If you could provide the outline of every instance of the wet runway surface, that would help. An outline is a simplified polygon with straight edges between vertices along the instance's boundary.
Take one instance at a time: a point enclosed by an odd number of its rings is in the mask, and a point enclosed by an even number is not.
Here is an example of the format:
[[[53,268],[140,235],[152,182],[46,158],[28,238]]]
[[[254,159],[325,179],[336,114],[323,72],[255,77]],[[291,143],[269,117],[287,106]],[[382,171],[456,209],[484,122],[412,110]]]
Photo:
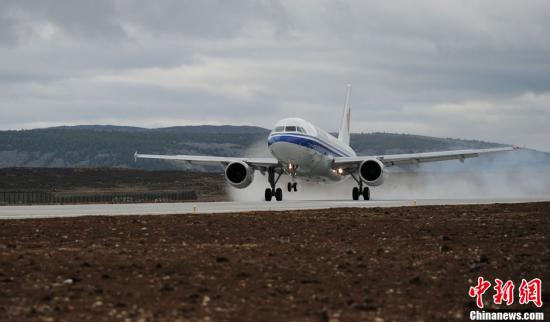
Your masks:
[[[218,213],[260,211],[277,211],[311,209],[345,208],[350,207],[356,208],[381,207],[397,207],[431,205],[454,205],[477,204],[512,203],[534,202],[541,201],[550,201],[550,198],[538,198],[534,199],[526,198],[493,198],[489,199],[428,199],[406,200],[386,200],[356,201],[341,200],[327,201],[323,200],[277,201],[266,202],[262,201],[204,202],[188,203],[153,203],[131,204],[96,204],[72,205],[0,206],[0,219],[54,218],[61,217],[91,216],[142,215],[156,215],[202,213]]]

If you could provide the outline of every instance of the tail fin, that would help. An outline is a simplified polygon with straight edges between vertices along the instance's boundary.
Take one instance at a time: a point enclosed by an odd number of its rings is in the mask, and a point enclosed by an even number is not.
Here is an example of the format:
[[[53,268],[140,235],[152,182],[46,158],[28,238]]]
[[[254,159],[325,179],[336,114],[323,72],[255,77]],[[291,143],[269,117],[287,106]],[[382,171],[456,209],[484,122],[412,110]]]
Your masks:
[[[351,84],[347,84],[347,93],[346,98],[343,115],[339,132],[338,137],[339,140],[348,145],[349,145],[350,141],[350,104],[351,88]]]

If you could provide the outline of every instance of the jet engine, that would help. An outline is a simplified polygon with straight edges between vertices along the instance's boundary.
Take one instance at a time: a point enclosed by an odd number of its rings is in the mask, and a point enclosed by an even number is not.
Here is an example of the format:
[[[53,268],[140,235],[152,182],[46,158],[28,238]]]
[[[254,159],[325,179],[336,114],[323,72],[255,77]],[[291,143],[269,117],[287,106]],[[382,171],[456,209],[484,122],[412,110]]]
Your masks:
[[[369,159],[362,162],[359,168],[359,173],[362,180],[364,182],[369,186],[378,186],[382,184],[385,180],[386,173],[384,171],[384,167],[383,163],[376,159]]]
[[[254,170],[245,163],[240,161],[238,162],[230,162],[225,169],[225,177],[228,182],[233,186],[240,189],[245,188],[249,186],[253,180]]]

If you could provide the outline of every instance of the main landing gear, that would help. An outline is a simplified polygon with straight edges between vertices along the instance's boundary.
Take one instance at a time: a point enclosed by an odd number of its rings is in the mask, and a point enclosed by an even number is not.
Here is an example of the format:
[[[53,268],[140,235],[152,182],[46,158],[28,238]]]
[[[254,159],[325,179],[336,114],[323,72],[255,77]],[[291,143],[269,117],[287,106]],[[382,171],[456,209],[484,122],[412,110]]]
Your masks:
[[[358,187],[354,187],[352,190],[352,199],[355,200],[359,200],[359,196],[363,195],[364,200],[370,200],[370,191],[369,187],[363,187],[363,183],[362,180],[358,179],[352,174],[350,172],[350,174],[354,180],[355,180],[358,185]]]
[[[276,188],[276,185],[278,181],[283,173],[283,171],[281,171],[277,173],[277,177],[275,178],[276,173],[274,168],[269,168],[268,171],[268,180],[271,187],[272,188],[266,188],[265,191],[265,200],[267,201],[271,201],[273,196],[274,196],[277,201],[281,201],[282,199],[282,189],[280,188]]]
[[[287,187],[288,192],[291,192],[293,189],[296,193],[297,189],[297,182],[288,182]]]

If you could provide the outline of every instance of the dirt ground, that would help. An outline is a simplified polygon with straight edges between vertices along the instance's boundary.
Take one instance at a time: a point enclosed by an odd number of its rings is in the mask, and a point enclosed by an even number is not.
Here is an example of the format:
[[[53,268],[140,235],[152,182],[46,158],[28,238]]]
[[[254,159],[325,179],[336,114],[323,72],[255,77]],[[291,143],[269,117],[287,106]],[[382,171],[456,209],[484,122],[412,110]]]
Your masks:
[[[223,173],[215,173],[184,171],[149,171],[136,169],[114,168],[0,168],[0,189],[11,190],[46,190],[56,192],[68,192],[72,193],[87,192],[121,192],[154,191],[187,190],[196,192],[198,201],[224,201],[229,200],[225,190],[226,186]]]
[[[477,278],[512,280],[519,286],[521,279],[542,278],[544,307],[548,307],[550,254],[550,203],[525,204],[348,209],[203,215],[88,217],[60,219],[0,220],[0,321],[210,321],[441,321],[466,320],[476,302],[466,294]],[[515,309],[535,309],[534,304],[518,305],[516,300]],[[493,294],[484,296],[488,305]]]

